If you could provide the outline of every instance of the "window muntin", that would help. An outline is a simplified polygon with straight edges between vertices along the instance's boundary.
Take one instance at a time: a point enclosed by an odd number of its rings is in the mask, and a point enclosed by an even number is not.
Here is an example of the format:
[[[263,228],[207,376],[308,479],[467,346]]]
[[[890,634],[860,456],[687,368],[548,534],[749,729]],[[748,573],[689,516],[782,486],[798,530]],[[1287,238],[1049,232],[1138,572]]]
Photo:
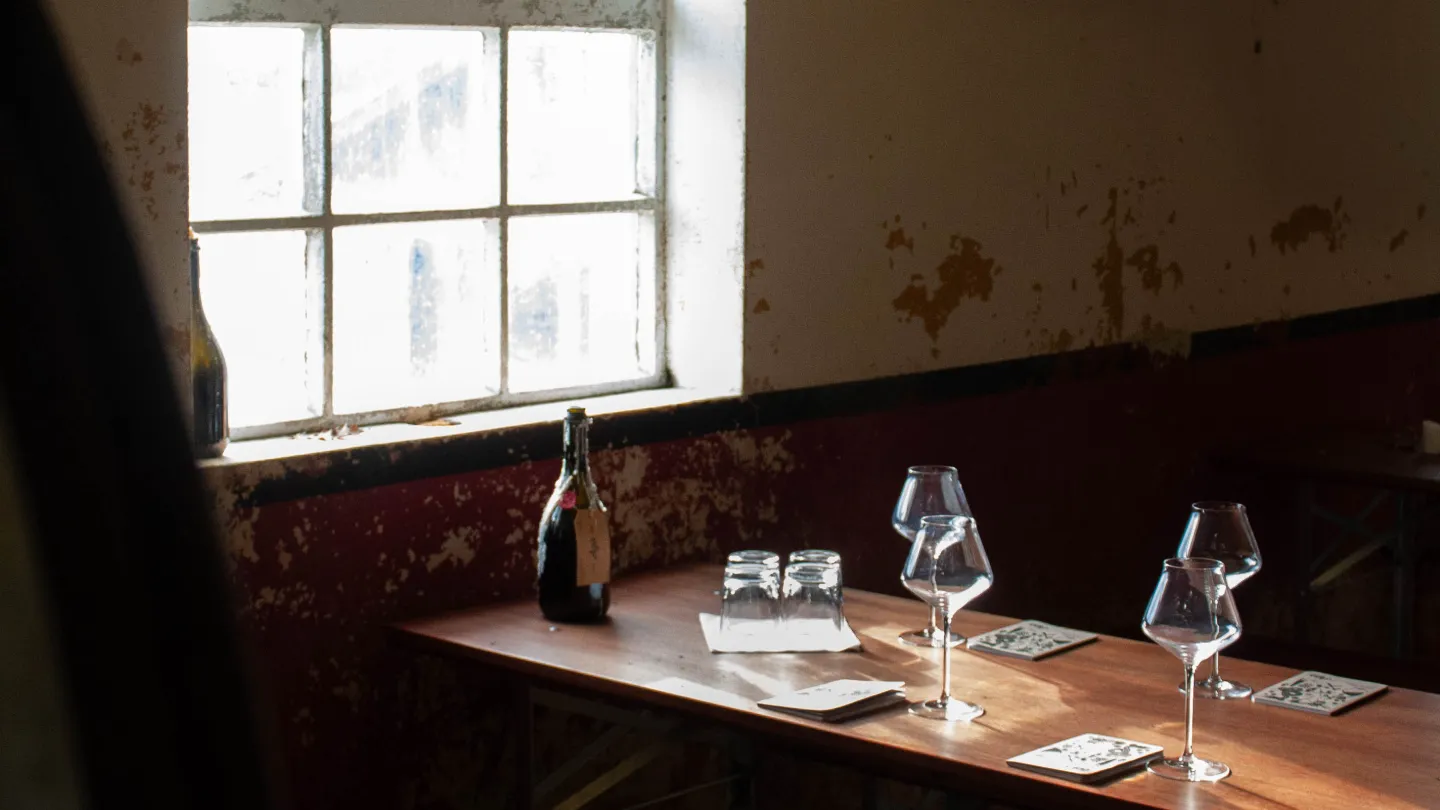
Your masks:
[[[303,19],[304,10],[289,4],[282,22],[192,24],[192,118],[217,107],[213,99],[244,84],[249,106],[220,117],[230,126],[192,122],[192,161],[209,160],[196,176],[229,172],[229,186],[207,180],[191,193],[202,246],[202,296],[231,366],[233,435],[243,438],[378,421],[427,419],[442,414],[653,386],[665,381],[657,291],[660,268],[659,10],[648,3],[612,3],[618,15],[603,19],[585,2],[558,26],[518,26],[531,11],[503,3],[488,9],[497,25],[414,25],[415,9],[363,8],[365,23]],[[245,256],[278,252],[278,234],[285,234],[285,270],[247,268]],[[462,23],[481,22],[467,6]],[[274,112],[276,128],[257,126]]]

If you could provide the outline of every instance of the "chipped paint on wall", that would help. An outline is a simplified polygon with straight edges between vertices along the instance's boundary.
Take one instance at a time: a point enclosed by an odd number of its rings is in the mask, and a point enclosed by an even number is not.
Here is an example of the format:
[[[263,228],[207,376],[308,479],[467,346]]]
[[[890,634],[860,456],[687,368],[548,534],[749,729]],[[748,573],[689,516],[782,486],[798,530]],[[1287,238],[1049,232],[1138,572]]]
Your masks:
[[[297,785],[304,806],[337,806],[322,793],[346,782],[358,763],[384,746],[394,698],[381,629],[385,622],[503,599],[532,598],[537,519],[558,475],[558,461],[521,462],[511,467],[259,506],[246,505],[261,480],[321,468],[323,455],[250,465],[206,468],[243,625],[257,646],[278,717],[304,718],[303,729],[283,733],[286,759],[307,778]],[[612,449],[592,448],[591,461],[601,496],[610,508],[616,574],[692,559],[714,559],[724,550],[760,542],[780,546],[793,541],[777,531],[785,514],[780,493],[805,470],[786,428],[722,432],[687,441]]]
[[[1282,254],[1296,250],[1313,236],[1323,239],[1329,252],[1333,253],[1345,247],[1346,227],[1350,221],[1349,214],[1343,210],[1343,197],[1338,197],[1329,208],[1312,204],[1302,205],[1293,210],[1287,218],[1276,223],[1270,230],[1270,240]]]
[[[188,379],[189,340],[172,338],[174,331],[189,333],[190,297],[186,233],[188,200],[186,125],[186,4],[180,1],[95,3],[84,0],[46,0],[51,19],[55,21],[95,135],[132,234],[176,381]],[[189,411],[188,383],[177,387],[184,409]]]
[[[983,254],[981,242],[955,233],[950,237],[949,252],[934,270],[939,283],[930,291],[924,275],[914,274],[903,291],[892,300],[891,305],[907,321],[918,318],[933,342],[939,340],[940,331],[945,327],[951,315],[964,299],[977,299],[982,302],[989,301],[995,284],[995,277],[1004,272],[994,259]],[[907,246],[913,250],[913,239]]]
[[[904,8],[863,7],[817,27],[812,3],[752,7],[747,96],[746,255],[783,270],[746,279],[745,390],[785,389],[1004,360],[1053,350],[1063,329],[1074,347],[1143,341],[1144,318],[1181,332],[1197,332],[1440,292],[1440,228],[1413,215],[1431,193],[1440,117],[1427,76],[1440,75],[1440,55],[1417,32],[1440,27],[1440,6],[1420,0],[1399,0],[1380,18],[1361,8],[1196,6],[1157,16],[1123,3],[1103,14],[1031,4],[958,4],[927,0]],[[965,275],[968,297],[939,288],[946,241],[936,233],[970,238],[1009,275]],[[1046,60],[1015,62],[1016,41],[1046,54]],[[810,52],[844,55],[799,61],[795,41],[807,41]],[[1386,55],[1382,60],[1333,60],[1336,52]],[[1244,47],[1218,46],[1219,39],[1240,32]],[[1395,59],[1408,65],[1403,74],[1380,69]],[[759,299],[786,318],[754,312]],[[1264,57],[1251,50],[1263,38]]]

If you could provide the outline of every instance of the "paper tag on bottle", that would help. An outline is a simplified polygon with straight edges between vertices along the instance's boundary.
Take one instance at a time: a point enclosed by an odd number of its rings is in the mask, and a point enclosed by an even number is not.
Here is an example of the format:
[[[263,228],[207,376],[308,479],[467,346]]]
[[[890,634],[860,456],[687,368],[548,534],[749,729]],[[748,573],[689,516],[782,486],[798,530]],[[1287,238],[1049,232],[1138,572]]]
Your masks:
[[[608,525],[608,513],[599,510],[585,509],[576,512],[575,519],[576,545],[576,585],[583,586],[598,583],[609,583],[611,567],[611,540]]]

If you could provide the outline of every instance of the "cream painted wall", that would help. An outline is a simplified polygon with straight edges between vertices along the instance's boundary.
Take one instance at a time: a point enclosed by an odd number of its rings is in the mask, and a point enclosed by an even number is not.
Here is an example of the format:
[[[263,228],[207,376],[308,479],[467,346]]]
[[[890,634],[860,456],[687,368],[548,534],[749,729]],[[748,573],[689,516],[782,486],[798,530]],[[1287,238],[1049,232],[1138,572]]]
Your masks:
[[[1426,0],[1216,3],[1127,0],[972,2],[909,0],[870,4],[757,0],[746,7],[744,387],[748,391],[804,386],[984,362],[1128,339],[1184,352],[1191,331],[1330,310],[1440,291],[1440,47],[1440,5]],[[186,270],[185,3],[51,0],[136,233],[178,370],[187,363],[188,277]]]
[[[1141,340],[1167,351],[1187,351],[1189,332],[1440,292],[1440,5],[1430,0],[1217,3],[1128,0],[969,2],[914,0],[881,3],[757,2],[749,4],[745,390],[797,387],[984,362],[1125,340]]]
[[[102,4],[88,0],[48,0],[48,10],[60,34],[128,220],[155,304],[162,331],[188,411],[190,290],[188,268],[188,207],[186,121],[186,5],[184,0],[127,0]]]

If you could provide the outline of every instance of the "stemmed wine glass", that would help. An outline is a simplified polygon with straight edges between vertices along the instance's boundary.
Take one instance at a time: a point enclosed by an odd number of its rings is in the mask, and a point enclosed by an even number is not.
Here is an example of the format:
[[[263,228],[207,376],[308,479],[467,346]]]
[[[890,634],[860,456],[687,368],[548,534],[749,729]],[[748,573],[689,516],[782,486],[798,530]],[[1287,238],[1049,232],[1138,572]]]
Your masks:
[[[1232,590],[1261,569],[1261,556],[1243,504],[1230,502],[1199,502],[1192,505],[1192,511],[1176,555],[1182,558],[1198,557],[1219,560],[1224,564],[1224,574],[1227,586]],[[1250,686],[1225,680],[1220,675],[1218,651],[1213,657],[1209,676],[1195,686],[1199,697],[1221,700],[1246,698],[1254,692]]]
[[[1225,764],[1196,758],[1193,753],[1194,677],[1199,661],[1214,654],[1238,639],[1241,633],[1241,623],[1225,578],[1224,564],[1217,560],[1200,558],[1173,558],[1165,561],[1162,573],[1145,612],[1142,628],[1145,635],[1180,658],[1184,666],[1185,718],[1185,746],[1181,757],[1155,759],[1146,766],[1150,772],[1165,778],[1187,781],[1216,781],[1229,775],[1230,769]]]
[[[913,546],[924,517],[934,515],[973,517],[954,467],[934,465],[910,467],[892,515],[892,527]],[[914,646],[941,647],[944,643],[940,634],[938,612],[932,607],[929,624],[926,628],[900,634],[900,642]],[[948,642],[952,645],[965,642],[965,638],[957,633],[949,635]]]
[[[903,570],[902,582],[907,589],[933,606],[941,616],[941,633],[949,634],[954,613],[990,588],[993,581],[993,573],[973,518],[953,515],[924,516]],[[929,719],[952,721],[975,719],[984,713],[983,707],[950,697],[950,670],[952,645],[942,645],[941,693],[937,699],[910,706],[910,714]]]

